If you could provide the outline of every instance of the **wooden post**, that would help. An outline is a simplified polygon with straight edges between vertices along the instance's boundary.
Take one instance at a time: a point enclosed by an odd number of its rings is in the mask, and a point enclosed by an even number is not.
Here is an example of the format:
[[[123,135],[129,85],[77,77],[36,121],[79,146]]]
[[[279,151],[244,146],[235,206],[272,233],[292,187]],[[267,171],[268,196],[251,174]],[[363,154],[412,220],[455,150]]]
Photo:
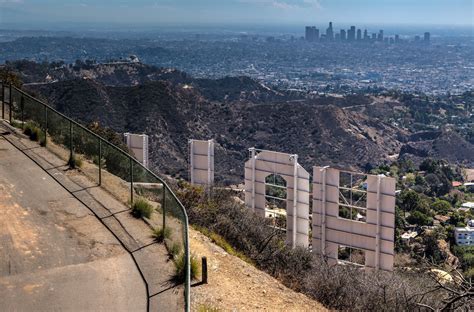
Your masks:
[[[202,258],[202,284],[207,284],[208,282],[208,278],[207,263],[207,259],[204,255]]]

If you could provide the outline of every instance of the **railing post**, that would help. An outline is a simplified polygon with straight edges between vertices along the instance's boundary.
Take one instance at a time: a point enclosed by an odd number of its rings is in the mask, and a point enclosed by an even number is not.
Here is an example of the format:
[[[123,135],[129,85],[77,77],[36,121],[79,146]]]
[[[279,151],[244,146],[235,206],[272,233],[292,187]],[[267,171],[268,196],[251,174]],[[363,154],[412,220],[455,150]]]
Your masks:
[[[99,152],[98,159],[99,175],[99,186],[101,186],[101,178],[102,162],[102,141],[99,136]]]
[[[72,161],[73,157],[73,130],[72,121],[69,121],[70,125],[69,133],[70,137],[69,148],[70,146],[70,161]]]
[[[190,272],[191,274],[190,259],[189,238],[189,224],[187,216],[185,211],[184,210],[185,220],[185,246],[186,268],[185,289],[185,310],[186,312],[190,311],[190,289],[191,279]]]
[[[163,185],[163,194],[162,211],[162,228],[165,229],[166,225],[166,190],[167,190],[164,184]]]
[[[5,109],[5,86],[3,82],[2,84],[1,93],[2,109],[2,119],[4,119]]]
[[[131,202],[131,206],[133,206],[133,175],[133,161],[131,157],[129,157],[130,163],[130,189],[131,195],[130,193]]]
[[[44,127],[45,143],[47,139],[48,123],[48,109],[45,105],[45,114],[44,118],[45,117]]]
[[[24,129],[24,97],[22,94],[20,102],[21,116],[22,125],[22,129]]]
[[[9,95],[9,121],[11,125],[12,122],[12,105],[13,107],[12,100],[12,85],[10,82],[9,88],[9,92],[10,90]]]

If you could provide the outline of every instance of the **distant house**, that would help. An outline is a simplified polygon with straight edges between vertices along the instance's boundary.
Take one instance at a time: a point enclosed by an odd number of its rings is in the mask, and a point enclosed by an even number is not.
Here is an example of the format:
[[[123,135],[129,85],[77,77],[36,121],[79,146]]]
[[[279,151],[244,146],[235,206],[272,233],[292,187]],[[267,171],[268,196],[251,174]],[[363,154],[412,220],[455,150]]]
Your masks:
[[[465,186],[467,190],[472,191],[470,192],[474,191],[474,182],[467,182],[463,184],[465,185],[463,186]]]
[[[439,215],[435,215],[434,218],[435,220],[434,225],[436,225],[442,223],[446,223],[450,218],[449,216]]]
[[[466,202],[462,204],[460,210],[469,211],[467,210],[474,209],[474,202]]]
[[[461,182],[456,181],[452,181],[452,186],[455,187],[459,187],[463,185],[463,183]]]
[[[402,241],[407,245],[413,242],[414,238],[416,238],[418,236],[418,232],[414,231],[410,231],[403,233],[401,236]]]
[[[454,234],[456,244],[459,245],[465,245],[474,246],[474,220],[470,220],[467,226],[465,227],[456,227],[455,230],[455,236]]]

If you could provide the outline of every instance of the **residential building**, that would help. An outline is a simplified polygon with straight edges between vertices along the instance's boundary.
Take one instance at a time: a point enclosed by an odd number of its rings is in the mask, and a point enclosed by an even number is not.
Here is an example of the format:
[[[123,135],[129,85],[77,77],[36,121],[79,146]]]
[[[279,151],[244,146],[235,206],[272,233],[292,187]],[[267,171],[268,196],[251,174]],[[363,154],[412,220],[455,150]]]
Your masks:
[[[459,245],[474,245],[474,220],[470,220],[467,226],[465,227],[456,227],[455,230],[455,236],[454,234],[456,244]]]

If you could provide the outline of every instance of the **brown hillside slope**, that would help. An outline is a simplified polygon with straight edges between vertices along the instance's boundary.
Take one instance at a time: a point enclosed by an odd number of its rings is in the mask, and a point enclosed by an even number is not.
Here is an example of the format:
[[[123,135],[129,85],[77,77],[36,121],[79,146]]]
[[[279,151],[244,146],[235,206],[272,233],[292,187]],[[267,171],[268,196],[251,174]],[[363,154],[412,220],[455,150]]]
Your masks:
[[[376,164],[386,161],[389,155],[398,153],[402,144],[398,140],[401,130],[374,118],[370,118],[363,114],[342,109],[334,105],[317,105],[317,101],[297,103],[288,102],[254,103],[243,101],[231,103],[221,103],[206,100],[198,90],[162,81],[155,82],[133,87],[110,87],[93,80],[74,80],[39,86],[35,90],[45,96],[52,105],[69,116],[87,123],[96,121],[119,132],[147,133],[150,137],[150,158],[155,169],[164,173],[186,177],[187,171],[188,139],[214,139],[216,143],[216,176],[220,178],[220,182],[240,183],[243,175],[243,165],[248,156],[247,149],[253,147],[291,153],[297,153],[301,164],[309,171],[314,164],[361,168],[365,168],[367,164]]]
[[[192,252],[201,259],[202,255],[208,258],[208,284],[192,287],[191,298],[193,311],[206,308],[216,308],[222,311],[327,311],[320,303],[309,298],[286,287],[275,279],[240,259],[227,253],[221,248],[212,243],[207,237],[196,231],[190,229],[190,244]]]

